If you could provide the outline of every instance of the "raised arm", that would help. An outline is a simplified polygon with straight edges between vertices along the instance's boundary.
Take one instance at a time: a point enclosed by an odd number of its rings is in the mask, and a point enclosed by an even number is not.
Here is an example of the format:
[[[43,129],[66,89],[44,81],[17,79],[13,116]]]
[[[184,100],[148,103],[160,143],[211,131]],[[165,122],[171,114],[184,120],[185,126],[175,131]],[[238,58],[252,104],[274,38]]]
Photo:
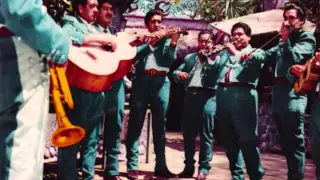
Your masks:
[[[293,64],[299,64],[304,63],[307,59],[312,57],[314,54],[314,53],[316,46],[316,42],[315,38],[311,33],[307,32],[303,32],[295,43],[291,42],[294,40],[292,40],[293,38],[288,39],[286,42],[281,45],[280,44],[280,48],[284,48],[283,49],[284,56],[288,58],[288,59],[285,60],[292,61]]]
[[[179,82],[183,82],[179,77],[179,75],[182,71],[183,73],[186,66],[186,64],[188,60],[188,57],[191,55],[186,55],[184,58],[184,60],[177,69],[173,71],[172,76],[174,81]]]
[[[48,56],[53,57],[53,61],[59,64],[66,63],[69,52],[70,45],[70,41],[67,35],[63,31],[47,13],[44,9],[42,5],[42,1],[36,0],[2,0],[0,3],[1,12],[4,17],[6,27],[16,35],[19,36],[28,44],[34,49],[39,51],[44,54]]]

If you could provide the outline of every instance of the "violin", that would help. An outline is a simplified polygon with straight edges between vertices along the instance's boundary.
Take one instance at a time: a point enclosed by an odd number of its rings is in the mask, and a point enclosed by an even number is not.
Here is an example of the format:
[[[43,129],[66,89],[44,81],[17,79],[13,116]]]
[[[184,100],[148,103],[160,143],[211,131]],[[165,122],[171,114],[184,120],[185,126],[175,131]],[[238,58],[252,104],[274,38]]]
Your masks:
[[[164,33],[166,38],[171,38],[171,45],[174,46],[176,45],[178,40],[180,36],[172,36],[175,34],[184,35],[188,35],[188,31],[183,28],[171,26],[161,26],[159,30],[151,33],[152,32],[134,32],[133,35],[134,36],[138,37],[136,41],[133,44],[137,45],[138,44],[151,42],[150,41],[150,39],[157,38],[157,33],[160,32]],[[148,39],[149,41],[147,41]]]
[[[213,46],[213,50],[205,53],[203,55],[206,57],[210,57],[210,56],[220,52],[228,47],[225,45],[228,43],[226,43],[222,45],[220,44],[216,44],[218,45]],[[238,39],[235,40],[231,42],[230,43],[234,45],[235,44],[240,40]]]

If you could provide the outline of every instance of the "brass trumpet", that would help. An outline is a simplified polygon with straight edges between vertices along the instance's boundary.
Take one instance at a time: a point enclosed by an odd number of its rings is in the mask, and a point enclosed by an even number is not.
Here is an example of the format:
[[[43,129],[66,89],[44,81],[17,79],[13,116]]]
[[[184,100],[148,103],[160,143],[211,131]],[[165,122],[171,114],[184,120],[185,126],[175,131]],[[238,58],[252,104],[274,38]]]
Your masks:
[[[51,139],[52,144],[58,147],[65,147],[73,145],[77,143],[83,139],[85,135],[85,131],[82,127],[72,125],[67,117],[66,113],[63,106],[63,102],[69,107],[67,108],[74,109],[74,104],[69,87],[65,73],[65,68],[60,66],[55,65],[54,63],[50,62],[50,66],[49,70],[52,87],[50,96],[52,100],[56,114],[57,124],[58,122],[58,127],[53,133]]]

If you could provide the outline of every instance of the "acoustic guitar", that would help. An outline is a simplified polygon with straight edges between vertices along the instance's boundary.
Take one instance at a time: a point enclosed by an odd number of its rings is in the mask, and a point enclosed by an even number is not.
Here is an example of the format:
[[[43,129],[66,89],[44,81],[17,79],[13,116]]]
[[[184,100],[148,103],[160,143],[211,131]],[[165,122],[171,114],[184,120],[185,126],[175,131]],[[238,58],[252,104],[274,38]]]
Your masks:
[[[302,65],[298,65],[298,64],[292,66],[290,70],[291,74],[292,74],[297,77],[297,79],[294,83],[294,90],[297,94],[299,92],[306,93],[315,89],[320,79],[320,52],[317,52],[315,56],[310,59],[306,61],[306,63]]]
[[[129,34],[125,32],[118,32],[116,35],[117,41],[116,39],[117,46],[115,51],[111,51],[98,44],[93,44],[82,46],[77,46],[73,45],[70,52],[68,64],[66,66],[66,75],[68,82],[71,87],[75,87],[92,92],[100,92],[111,89],[113,82],[120,79],[126,75],[131,69],[133,61],[137,53],[136,46],[145,42],[143,41],[148,38],[156,38],[155,33],[143,32],[137,32],[134,34]],[[181,28],[171,27],[166,27],[165,29],[161,29],[165,34],[165,35],[169,37],[175,33],[187,35],[187,31]]]
[[[80,88],[80,89],[92,92],[101,92],[106,90],[111,89],[113,82],[120,79],[125,76],[126,73],[130,71],[134,57],[135,57],[137,52],[135,47],[134,47],[129,44],[135,38],[125,32],[121,32],[116,34],[117,40],[117,46],[115,51],[111,51],[100,45],[96,44],[87,45],[83,46],[77,46],[73,45],[69,56],[69,60],[66,66],[66,75],[68,82],[70,86]]]

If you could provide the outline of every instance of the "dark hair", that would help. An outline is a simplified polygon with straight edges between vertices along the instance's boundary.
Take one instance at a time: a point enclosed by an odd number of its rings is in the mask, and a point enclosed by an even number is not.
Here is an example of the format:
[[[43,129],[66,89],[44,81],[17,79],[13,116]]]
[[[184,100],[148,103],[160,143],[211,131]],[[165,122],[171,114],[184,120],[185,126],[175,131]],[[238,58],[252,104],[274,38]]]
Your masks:
[[[199,39],[201,35],[207,34],[211,35],[213,33],[211,31],[207,30],[203,30],[199,32],[198,35],[198,39]],[[212,37],[211,38],[212,40]]]
[[[44,2],[45,4],[46,5],[48,14],[56,21],[54,22],[60,23],[66,11],[69,6],[65,1],[61,0],[52,0]]]
[[[98,0],[98,8],[100,9],[104,3],[107,3],[112,5],[113,7],[113,4],[111,0]]]
[[[283,14],[283,18],[284,16],[286,11],[293,9],[296,9],[297,11],[297,15],[300,20],[300,21],[305,22],[306,18],[306,14],[303,7],[301,7],[303,6],[296,3],[293,3],[289,2],[285,4],[283,10],[284,8]]]
[[[81,5],[84,7],[86,6],[87,2],[87,0],[73,0],[72,6],[74,11],[74,12],[78,12],[79,10],[78,11],[78,6]]]
[[[150,10],[146,15],[144,19],[145,25],[147,25],[149,21],[153,16],[158,15],[162,17],[163,18],[162,14],[159,12],[154,10]]]
[[[234,31],[238,28],[242,28],[247,36],[251,36],[251,29],[249,25],[245,23],[241,22],[237,22],[239,23],[236,23],[233,25],[231,30],[231,34],[233,34]]]

